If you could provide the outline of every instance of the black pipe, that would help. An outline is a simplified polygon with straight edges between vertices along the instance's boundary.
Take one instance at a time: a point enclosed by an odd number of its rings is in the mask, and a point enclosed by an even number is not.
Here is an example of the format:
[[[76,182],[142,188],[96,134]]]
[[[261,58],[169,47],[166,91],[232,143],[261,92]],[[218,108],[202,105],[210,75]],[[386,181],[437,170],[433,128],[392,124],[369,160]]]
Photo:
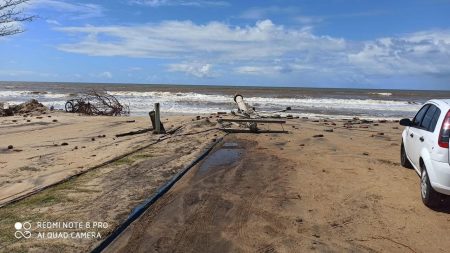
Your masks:
[[[207,149],[198,157],[181,171],[174,176],[168,182],[158,189],[156,193],[139,205],[135,207],[126,220],[120,225],[103,241],[95,248],[90,252],[95,253],[100,253],[112,243],[130,224],[138,218],[153,204],[167,192],[168,192],[177,181],[193,167],[208,155],[215,146],[217,144],[223,140],[223,138],[220,138],[213,143],[209,145]]]

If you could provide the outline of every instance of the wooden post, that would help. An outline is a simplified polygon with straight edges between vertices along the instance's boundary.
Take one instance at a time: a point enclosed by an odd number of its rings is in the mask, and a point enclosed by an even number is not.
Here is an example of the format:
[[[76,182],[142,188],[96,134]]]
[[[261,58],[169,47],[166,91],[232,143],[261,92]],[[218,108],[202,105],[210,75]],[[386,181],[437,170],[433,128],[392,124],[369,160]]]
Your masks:
[[[160,105],[159,103],[155,103],[154,107],[155,111],[155,133],[158,134],[161,132],[160,121],[161,123],[160,118]]]

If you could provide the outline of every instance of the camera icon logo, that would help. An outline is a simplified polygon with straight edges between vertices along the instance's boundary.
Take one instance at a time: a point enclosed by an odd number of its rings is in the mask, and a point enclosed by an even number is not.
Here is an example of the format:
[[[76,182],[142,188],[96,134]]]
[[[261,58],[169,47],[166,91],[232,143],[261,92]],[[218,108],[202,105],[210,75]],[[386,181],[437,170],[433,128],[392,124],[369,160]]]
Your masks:
[[[14,226],[16,230],[14,236],[18,239],[24,238],[27,239],[31,237],[31,231],[30,231],[32,226],[30,222],[16,222],[14,225]]]

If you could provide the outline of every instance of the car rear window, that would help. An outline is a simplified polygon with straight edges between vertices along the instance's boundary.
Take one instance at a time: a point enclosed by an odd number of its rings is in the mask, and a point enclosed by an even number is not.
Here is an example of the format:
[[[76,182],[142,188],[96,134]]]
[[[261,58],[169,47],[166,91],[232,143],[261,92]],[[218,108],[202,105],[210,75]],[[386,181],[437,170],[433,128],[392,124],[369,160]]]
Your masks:
[[[430,105],[428,104],[427,104],[423,106],[416,115],[413,120],[413,126],[418,127],[419,127],[424,116],[426,112]]]
[[[436,111],[437,107],[433,105],[430,105],[429,108],[424,116],[422,121],[420,125],[420,128],[427,130],[429,130],[430,125]]]

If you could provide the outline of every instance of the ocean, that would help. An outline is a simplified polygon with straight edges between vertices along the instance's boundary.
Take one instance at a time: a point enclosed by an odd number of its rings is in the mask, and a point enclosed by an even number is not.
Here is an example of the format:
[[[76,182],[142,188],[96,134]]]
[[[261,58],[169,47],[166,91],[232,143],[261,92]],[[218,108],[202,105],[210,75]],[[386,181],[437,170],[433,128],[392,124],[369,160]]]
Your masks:
[[[74,83],[9,82],[0,82],[0,102],[6,102],[10,104],[21,103],[33,98],[47,106],[53,106],[57,109],[63,109],[66,101],[75,98],[84,92],[94,89],[99,90],[104,90],[116,96],[123,103],[129,105],[132,115],[145,115],[153,109],[154,103],[160,102],[162,113],[171,114],[190,114],[213,113],[220,111],[230,111],[236,108],[232,97],[237,93],[243,95],[246,102],[251,106],[255,107],[256,111],[262,114],[290,114],[294,116],[317,118],[347,118],[351,117],[397,119],[413,116],[425,101],[434,98],[450,98],[450,91],[385,90],[351,89],[303,88],[225,86],[176,85],[114,84]],[[290,106],[292,111],[280,112]]]

